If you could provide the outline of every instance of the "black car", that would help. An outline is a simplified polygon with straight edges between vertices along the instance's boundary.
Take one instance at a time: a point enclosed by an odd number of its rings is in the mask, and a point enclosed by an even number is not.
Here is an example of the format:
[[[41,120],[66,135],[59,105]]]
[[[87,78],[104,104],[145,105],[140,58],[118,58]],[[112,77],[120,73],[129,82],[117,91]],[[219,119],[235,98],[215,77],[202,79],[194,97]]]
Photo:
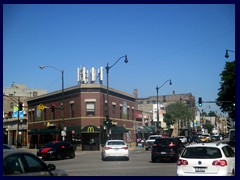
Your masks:
[[[157,138],[153,144],[152,147],[151,156],[152,162],[156,162],[158,160],[172,160],[177,161],[179,157],[180,154],[185,147],[181,141],[177,138],[174,138],[169,137],[165,138]]]
[[[69,157],[69,158],[73,158],[75,157],[75,153],[73,145],[69,142],[65,141],[53,141],[46,144],[41,148],[37,151],[37,156],[42,157],[42,159],[61,159]]]

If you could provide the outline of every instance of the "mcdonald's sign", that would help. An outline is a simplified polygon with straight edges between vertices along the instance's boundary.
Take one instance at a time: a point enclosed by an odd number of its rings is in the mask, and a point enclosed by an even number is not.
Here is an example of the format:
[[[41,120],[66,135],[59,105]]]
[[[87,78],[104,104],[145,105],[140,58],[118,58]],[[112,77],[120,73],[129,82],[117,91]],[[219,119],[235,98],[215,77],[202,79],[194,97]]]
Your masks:
[[[87,129],[88,134],[89,133],[93,133],[94,131],[94,127],[93,126],[89,126]]]
[[[85,126],[82,130],[82,133],[100,133],[100,129],[93,125],[87,125],[89,126]]]

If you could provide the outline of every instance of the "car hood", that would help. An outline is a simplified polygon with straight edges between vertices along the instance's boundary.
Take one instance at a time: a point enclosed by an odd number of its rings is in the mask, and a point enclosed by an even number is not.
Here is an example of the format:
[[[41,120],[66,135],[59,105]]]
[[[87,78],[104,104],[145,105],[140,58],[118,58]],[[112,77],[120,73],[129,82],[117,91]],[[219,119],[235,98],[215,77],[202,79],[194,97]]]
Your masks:
[[[38,150],[40,151],[38,152],[42,153],[46,153],[50,151],[51,150],[53,150],[53,148],[42,148]]]

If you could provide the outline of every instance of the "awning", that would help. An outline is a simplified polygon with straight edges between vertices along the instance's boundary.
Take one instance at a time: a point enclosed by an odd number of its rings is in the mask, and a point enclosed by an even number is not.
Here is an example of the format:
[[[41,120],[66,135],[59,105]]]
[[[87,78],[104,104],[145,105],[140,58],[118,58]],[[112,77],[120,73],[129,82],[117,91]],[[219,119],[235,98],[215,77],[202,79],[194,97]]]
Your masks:
[[[143,126],[139,126],[137,132],[138,133],[148,133],[148,132]]]
[[[143,126],[144,128],[147,132],[147,133],[151,133],[149,134],[154,133],[153,129],[149,126]]]
[[[55,133],[60,133],[60,130],[58,129],[39,129],[38,132],[39,130],[38,134],[42,134]]]
[[[38,134],[38,129],[32,129],[27,133],[30,134]]]
[[[91,125],[87,126],[86,126],[82,129],[82,133],[100,133],[100,129],[95,126]]]
[[[126,127],[121,126],[112,126],[111,128],[111,132],[114,133],[125,133],[129,131],[125,128]]]
[[[67,127],[67,132],[71,132],[71,134],[74,130],[74,133],[80,133],[81,131],[81,126],[70,126],[72,127]]]

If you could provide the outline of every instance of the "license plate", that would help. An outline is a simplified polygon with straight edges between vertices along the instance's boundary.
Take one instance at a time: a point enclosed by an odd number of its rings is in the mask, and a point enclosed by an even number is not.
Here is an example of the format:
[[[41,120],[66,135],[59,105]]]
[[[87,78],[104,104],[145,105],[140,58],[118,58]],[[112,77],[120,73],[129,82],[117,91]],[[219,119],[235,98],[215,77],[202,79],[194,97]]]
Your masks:
[[[197,167],[196,169],[195,167],[195,172],[205,172],[205,168]]]
[[[166,152],[161,152],[161,154],[166,154]]]
[[[116,148],[115,151],[118,151],[120,149]]]

